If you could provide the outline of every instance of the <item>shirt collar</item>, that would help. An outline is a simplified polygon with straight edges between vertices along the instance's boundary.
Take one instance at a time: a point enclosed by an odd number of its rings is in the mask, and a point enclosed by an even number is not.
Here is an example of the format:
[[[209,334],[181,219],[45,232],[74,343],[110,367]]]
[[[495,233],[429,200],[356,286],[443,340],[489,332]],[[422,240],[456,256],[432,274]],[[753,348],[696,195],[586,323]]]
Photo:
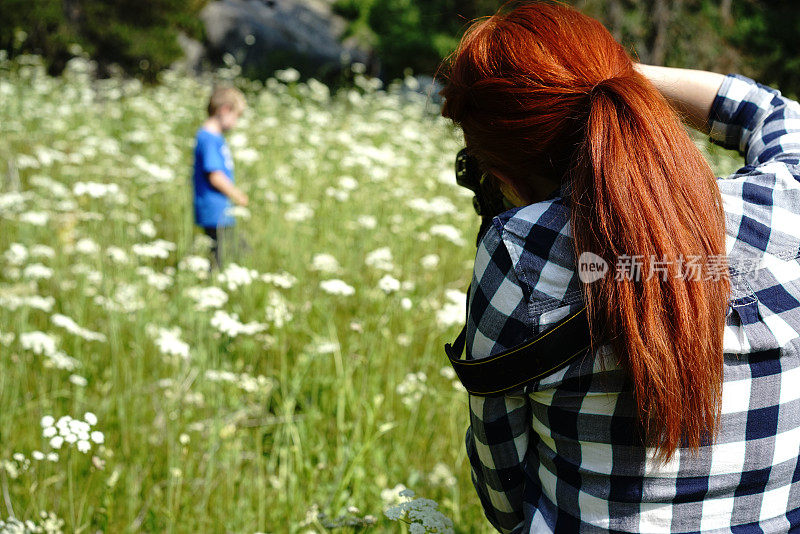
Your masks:
[[[559,186],[549,193],[545,199],[546,200],[551,200],[560,197],[566,197],[569,193],[569,182],[561,182]]]

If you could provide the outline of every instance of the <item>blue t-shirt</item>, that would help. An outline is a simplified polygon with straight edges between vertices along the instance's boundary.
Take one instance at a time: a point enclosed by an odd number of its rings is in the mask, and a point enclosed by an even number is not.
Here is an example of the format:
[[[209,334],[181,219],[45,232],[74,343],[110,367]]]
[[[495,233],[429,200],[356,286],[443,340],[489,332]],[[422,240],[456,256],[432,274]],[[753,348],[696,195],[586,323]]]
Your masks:
[[[195,221],[198,226],[205,227],[219,227],[230,226],[234,225],[234,219],[229,215],[224,214],[231,204],[227,196],[214,187],[209,180],[209,174],[213,171],[222,171],[233,182],[233,161],[228,147],[223,136],[200,128],[197,133],[194,160],[193,178],[194,194],[194,205]]]

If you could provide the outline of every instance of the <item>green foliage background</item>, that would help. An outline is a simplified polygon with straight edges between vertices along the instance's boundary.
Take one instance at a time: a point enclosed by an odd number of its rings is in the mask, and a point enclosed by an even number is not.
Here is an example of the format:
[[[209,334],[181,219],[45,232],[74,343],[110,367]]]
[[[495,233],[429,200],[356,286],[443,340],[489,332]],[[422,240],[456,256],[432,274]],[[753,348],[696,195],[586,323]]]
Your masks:
[[[179,31],[199,39],[202,35],[202,25],[197,15],[208,0],[149,0],[145,3],[135,0],[116,0],[112,2],[97,0],[0,0],[0,49],[7,50],[11,58],[20,53],[32,52],[44,56],[50,74],[60,74],[70,58],[78,54],[76,44],[97,61],[101,74],[106,74],[113,63],[119,65],[126,73],[136,75],[148,81],[154,81],[157,73],[181,57],[182,52],[177,39]]]

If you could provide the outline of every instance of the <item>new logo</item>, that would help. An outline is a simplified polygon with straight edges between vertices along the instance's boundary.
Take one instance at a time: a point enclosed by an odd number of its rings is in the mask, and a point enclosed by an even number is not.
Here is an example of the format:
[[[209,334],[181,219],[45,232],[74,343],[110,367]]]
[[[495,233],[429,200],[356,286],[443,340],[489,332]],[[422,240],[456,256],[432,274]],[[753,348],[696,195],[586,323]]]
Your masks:
[[[588,284],[603,278],[609,269],[608,263],[601,257],[591,252],[586,251],[580,254],[578,261],[578,271],[579,279],[584,283]]]

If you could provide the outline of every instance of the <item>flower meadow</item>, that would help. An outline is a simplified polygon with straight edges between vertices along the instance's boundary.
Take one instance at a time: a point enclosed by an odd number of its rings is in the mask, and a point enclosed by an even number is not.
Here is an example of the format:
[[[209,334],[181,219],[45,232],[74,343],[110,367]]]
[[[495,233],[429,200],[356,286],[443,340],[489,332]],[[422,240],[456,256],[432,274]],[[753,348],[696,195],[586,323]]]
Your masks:
[[[303,83],[289,70],[261,83],[239,79],[235,67],[199,79],[168,71],[154,88],[124,78],[94,79],[89,61],[73,59],[62,78],[47,77],[37,56],[22,56],[12,62],[0,56],[0,459],[0,532],[491,532],[471,485],[463,441],[468,415],[466,398],[441,349],[461,328],[478,224],[468,192],[456,186],[452,166],[462,142],[458,131],[440,117],[432,99],[413,91],[411,80],[385,86],[357,75],[354,85],[334,91],[313,79]],[[212,79],[230,80],[246,92],[249,108],[229,137],[237,183],[251,198],[248,209],[236,208],[237,231],[250,245],[220,271],[209,271],[208,241],[193,225],[190,180],[195,131],[202,121]],[[727,157],[714,151],[717,164],[729,170]]]

